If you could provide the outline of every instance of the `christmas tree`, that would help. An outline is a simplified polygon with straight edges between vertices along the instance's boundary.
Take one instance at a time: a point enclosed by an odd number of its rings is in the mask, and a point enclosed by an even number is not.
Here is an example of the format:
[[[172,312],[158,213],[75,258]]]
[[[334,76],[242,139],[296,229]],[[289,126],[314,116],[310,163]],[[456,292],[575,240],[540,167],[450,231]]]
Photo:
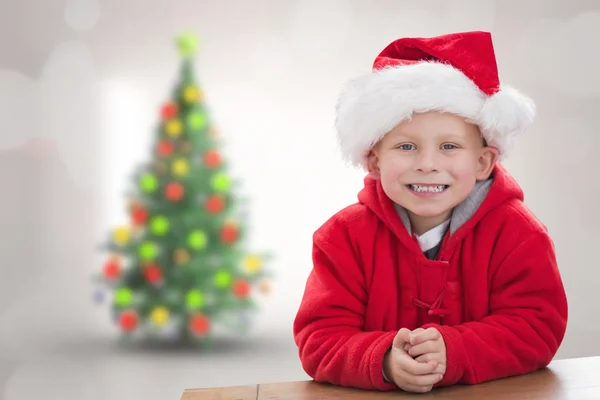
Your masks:
[[[130,217],[128,223],[115,228],[106,247],[109,253],[99,278],[113,293],[112,312],[121,331],[128,337],[139,335],[144,338],[205,342],[214,336],[213,327],[221,325],[238,333],[244,326],[244,312],[256,309],[253,295],[256,290],[265,293],[269,285],[264,265],[268,255],[248,252],[242,246],[245,233],[245,225],[232,190],[234,185],[222,156],[217,131],[211,120],[202,91],[195,78],[193,61],[197,48],[197,38],[190,34],[184,34],[175,39],[181,58],[180,76],[170,97],[161,107],[156,139],[149,162],[135,174],[128,209]]]

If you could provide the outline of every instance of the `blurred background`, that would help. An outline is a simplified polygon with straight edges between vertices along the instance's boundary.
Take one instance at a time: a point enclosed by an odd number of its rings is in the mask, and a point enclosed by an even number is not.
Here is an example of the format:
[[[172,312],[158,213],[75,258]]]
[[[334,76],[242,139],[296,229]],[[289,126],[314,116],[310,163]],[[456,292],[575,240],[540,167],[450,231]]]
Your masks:
[[[440,1],[360,0],[193,0],[0,0],[0,178],[0,399],[177,399],[185,388],[247,384],[307,379],[298,360],[291,327],[311,265],[311,233],[332,214],[353,201],[362,185],[362,174],[343,165],[337,152],[333,130],[333,109],[339,89],[348,79],[368,71],[376,54],[391,41],[402,36],[426,36],[466,30],[487,30],[493,32],[502,82],[518,87],[538,101],[538,119],[505,164],[525,190],[527,203],[552,232],[570,302],[570,317],[567,335],[557,358],[600,355],[600,323],[597,319],[599,268],[597,259],[600,181],[593,175],[598,171],[600,82],[597,66],[600,59],[594,40],[600,33],[600,5],[594,0],[497,0]],[[202,39],[195,69],[212,115],[226,144],[222,151],[250,204],[248,246],[273,252],[271,292],[259,299],[260,314],[252,321],[253,329],[242,338],[221,338],[207,354],[176,348],[119,348],[118,333],[107,306],[95,302],[91,276],[99,272],[106,257],[96,250],[112,227],[126,219],[126,191],[135,168],[149,158],[160,106],[171,92],[180,64],[171,39],[183,30],[191,30]]]

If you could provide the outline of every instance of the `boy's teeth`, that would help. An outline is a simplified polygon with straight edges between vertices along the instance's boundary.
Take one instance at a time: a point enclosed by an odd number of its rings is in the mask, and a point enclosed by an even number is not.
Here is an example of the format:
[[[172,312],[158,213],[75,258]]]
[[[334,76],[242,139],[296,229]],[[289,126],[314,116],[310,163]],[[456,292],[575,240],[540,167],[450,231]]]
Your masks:
[[[446,186],[445,185],[433,186],[425,186],[413,185],[411,184],[410,186],[412,190],[416,191],[417,192],[440,192],[444,190]]]

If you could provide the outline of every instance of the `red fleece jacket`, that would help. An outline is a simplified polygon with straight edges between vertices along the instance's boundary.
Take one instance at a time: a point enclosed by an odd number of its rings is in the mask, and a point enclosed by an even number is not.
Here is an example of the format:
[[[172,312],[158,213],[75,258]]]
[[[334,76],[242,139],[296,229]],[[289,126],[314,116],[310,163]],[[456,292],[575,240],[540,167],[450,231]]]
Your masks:
[[[303,369],[316,381],[373,390],[394,390],[398,387],[383,380],[382,371],[383,358],[398,330],[434,327],[441,332],[447,348],[447,370],[442,381],[436,385],[472,384],[531,372],[548,364],[561,344],[567,326],[567,302],[551,239],[545,227],[525,206],[521,189],[501,166],[494,169],[494,181],[486,198],[474,215],[453,234],[445,238],[436,260],[428,260],[402,223],[391,201],[384,193],[379,181],[366,179],[357,203],[340,211],[314,233],[313,265],[293,327]]]

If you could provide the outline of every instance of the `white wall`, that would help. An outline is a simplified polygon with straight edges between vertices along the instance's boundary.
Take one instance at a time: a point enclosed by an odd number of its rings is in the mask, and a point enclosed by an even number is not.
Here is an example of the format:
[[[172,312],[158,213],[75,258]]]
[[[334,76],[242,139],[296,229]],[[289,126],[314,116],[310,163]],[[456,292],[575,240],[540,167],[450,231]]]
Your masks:
[[[597,290],[600,273],[597,259],[600,181],[594,177],[598,170],[598,103],[600,84],[596,67],[600,59],[593,40],[600,32],[600,7],[594,1],[564,2],[559,0],[419,2],[375,0],[283,1],[223,1],[95,0],[11,0],[0,5],[0,120],[4,126],[0,135],[3,192],[0,209],[4,209],[0,271],[0,340],[4,352],[17,358],[51,341],[114,329],[103,310],[88,304],[88,275],[98,270],[101,260],[94,247],[124,215],[124,190],[135,167],[147,158],[160,105],[171,89],[179,67],[171,38],[183,29],[194,29],[203,39],[197,70],[217,122],[228,144],[224,151],[252,204],[251,246],[276,253],[274,292],[263,300],[259,332],[291,335],[291,325],[311,264],[311,234],[333,212],[354,201],[363,181],[361,173],[345,168],[338,157],[333,132],[333,108],[339,88],[348,79],[369,70],[374,56],[390,41],[401,36],[435,35],[453,31],[480,29],[493,31],[502,80],[518,87],[538,100],[538,121],[506,165],[524,187],[527,203],[549,227],[554,237],[570,303],[570,323],[560,357],[600,355]]]

